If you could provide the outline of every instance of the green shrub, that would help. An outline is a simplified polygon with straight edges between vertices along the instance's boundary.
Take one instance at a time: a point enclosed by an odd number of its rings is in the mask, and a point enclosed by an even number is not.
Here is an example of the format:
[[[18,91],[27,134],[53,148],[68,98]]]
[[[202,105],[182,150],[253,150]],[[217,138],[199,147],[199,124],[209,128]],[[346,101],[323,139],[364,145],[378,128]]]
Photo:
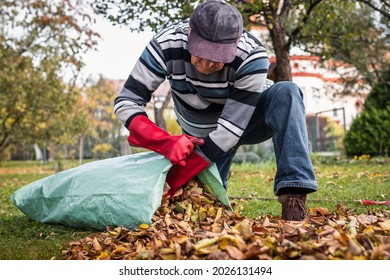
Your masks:
[[[369,110],[366,109],[362,114],[355,119],[345,138],[345,148],[347,156],[359,156],[365,154],[372,156],[387,156],[390,148],[390,106],[388,106],[386,110],[382,110],[374,108]]]
[[[385,76],[382,83],[377,84],[369,94],[365,102],[365,106],[364,110],[353,122],[350,129],[347,133],[344,142],[346,154],[349,156],[359,156],[364,154],[372,156],[387,156],[390,149],[390,83],[388,82],[390,79],[390,71],[388,71]]]

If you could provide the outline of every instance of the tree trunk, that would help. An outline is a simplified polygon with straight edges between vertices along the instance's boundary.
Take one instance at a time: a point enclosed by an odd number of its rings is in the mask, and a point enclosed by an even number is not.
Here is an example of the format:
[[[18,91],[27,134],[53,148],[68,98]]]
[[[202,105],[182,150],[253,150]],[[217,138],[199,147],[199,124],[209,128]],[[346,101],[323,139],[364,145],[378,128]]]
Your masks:
[[[159,101],[156,101],[154,107],[154,111],[155,121],[156,125],[165,130],[167,129],[166,127],[166,123],[163,114],[164,114],[164,110],[167,108],[171,98],[171,93],[169,90],[163,102]]]
[[[155,121],[156,125],[162,129],[166,130],[166,123],[164,117],[163,118],[164,109],[163,107],[157,108],[155,105],[154,110]]]
[[[5,160],[5,152],[6,150],[9,146],[10,142],[9,141],[9,137],[7,136],[5,136],[0,143],[0,161],[3,160]]]
[[[57,158],[57,146],[53,144],[49,144],[49,161],[52,162],[56,160]]]
[[[291,67],[290,62],[290,57],[289,53],[290,49],[290,45],[287,39],[287,35],[286,35],[282,26],[280,22],[276,19],[273,23],[273,27],[270,31],[270,34],[274,48],[276,59],[277,66],[276,71],[276,77],[277,81],[292,81]]]
[[[84,148],[83,150],[84,144],[84,135],[82,135],[80,136],[79,149],[79,164],[80,166],[83,162],[83,152]]]

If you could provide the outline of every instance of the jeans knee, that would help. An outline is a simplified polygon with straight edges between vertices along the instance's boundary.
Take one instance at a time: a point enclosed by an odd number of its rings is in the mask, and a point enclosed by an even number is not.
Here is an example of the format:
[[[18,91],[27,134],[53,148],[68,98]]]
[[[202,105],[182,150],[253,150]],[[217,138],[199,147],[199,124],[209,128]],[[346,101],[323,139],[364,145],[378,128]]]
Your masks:
[[[297,101],[302,102],[303,100],[303,94],[300,88],[294,83],[290,81],[282,81],[275,84],[277,94],[279,102],[287,102],[291,103]]]

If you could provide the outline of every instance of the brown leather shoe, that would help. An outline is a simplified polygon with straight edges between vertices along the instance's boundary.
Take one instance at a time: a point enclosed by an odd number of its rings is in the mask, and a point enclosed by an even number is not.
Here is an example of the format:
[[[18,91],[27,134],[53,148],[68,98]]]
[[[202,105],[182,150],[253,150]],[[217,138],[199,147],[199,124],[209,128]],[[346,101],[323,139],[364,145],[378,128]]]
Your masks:
[[[279,195],[278,200],[282,205],[282,218],[288,221],[301,221],[305,219],[308,215],[308,211],[306,205],[306,195],[298,194],[285,194],[280,196]]]

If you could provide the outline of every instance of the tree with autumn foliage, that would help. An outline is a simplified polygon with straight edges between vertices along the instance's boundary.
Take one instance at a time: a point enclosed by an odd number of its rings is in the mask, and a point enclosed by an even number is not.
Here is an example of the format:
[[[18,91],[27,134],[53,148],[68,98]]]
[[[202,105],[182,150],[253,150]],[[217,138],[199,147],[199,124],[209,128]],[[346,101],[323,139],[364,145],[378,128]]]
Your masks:
[[[232,0],[227,2],[235,6],[242,14],[247,28],[261,26],[268,29],[271,40],[270,47],[275,54],[277,63],[276,76],[277,81],[292,80],[290,61],[290,51],[293,46],[298,46],[303,49],[317,55],[326,60],[332,58],[341,59],[353,65],[358,64],[358,75],[369,76],[365,81],[370,82],[375,82],[370,75],[374,70],[378,71],[378,67],[372,68],[372,63],[378,62],[373,55],[375,51],[365,52],[361,50],[361,46],[368,43],[375,46],[375,50],[389,51],[388,32],[383,27],[390,22],[390,6],[387,0],[360,0],[356,1],[348,0],[309,0],[305,1],[297,0]],[[131,30],[138,31],[149,29],[156,31],[172,22],[182,19],[189,18],[195,5],[201,1],[177,1],[173,0],[157,1],[115,0],[102,0],[95,3],[94,7],[97,12],[102,14],[116,24],[128,25]],[[376,17],[377,25],[369,21]],[[369,63],[362,66],[362,58]],[[381,77],[380,73],[376,78]],[[370,35],[366,40],[366,35]]]
[[[90,85],[84,88],[83,97],[85,105],[84,108],[88,108],[88,115],[90,120],[88,124],[89,128],[83,136],[88,138],[90,143],[91,143],[93,156],[98,158],[116,156],[120,154],[121,146],[121,130],[123,126],[116,117],[112,109],[112,105],[122,85],[121,81],[105,79],[102,75],[97,81],[90,81]],[[82,149],[82,145],[80,143],[80,150]]]
[[[75,83],[79,72],[82,67],[82,54],[95,46],[98,34],[92,31],[88,24],[93,20],[88,14],[88,7],[82,2],[75,0],[58,1],[38,0],[0,0],[0,66],[1,70],[0,79],[0,159],[4,159],[6,150],[12,146],[16,147],[26,144],[41,143],[56,144],[65,141],[64,136],[74,135],[79,128],[73,122],[72,115],[79,93]]]

